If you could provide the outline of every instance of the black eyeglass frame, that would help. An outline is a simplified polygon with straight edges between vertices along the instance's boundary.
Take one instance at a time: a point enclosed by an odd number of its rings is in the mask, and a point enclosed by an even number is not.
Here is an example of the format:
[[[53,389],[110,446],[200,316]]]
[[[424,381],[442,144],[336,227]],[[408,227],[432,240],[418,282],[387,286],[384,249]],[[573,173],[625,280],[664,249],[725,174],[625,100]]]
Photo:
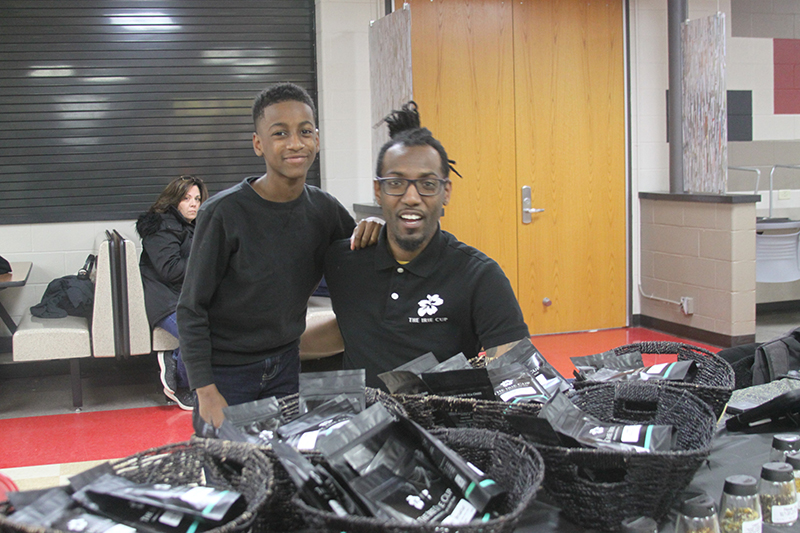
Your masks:
[[[376,176],[374,179],[379,183],[382,192],[387,195],[399,197],[405,195],[411,183],[413,183],[419,195],[426,197],[432,197],[444,192],[445,185],[452,180],[440,178],[426,178],[414,179],[395,177],[380,177]],[[400,181],[405,182],[406,186],[401,193],[391,193],[386,191],[383,184],[389,181]],[[437,191],[429,194],[421,191],[417,183],[421,181],[435,181],[440,184]]]

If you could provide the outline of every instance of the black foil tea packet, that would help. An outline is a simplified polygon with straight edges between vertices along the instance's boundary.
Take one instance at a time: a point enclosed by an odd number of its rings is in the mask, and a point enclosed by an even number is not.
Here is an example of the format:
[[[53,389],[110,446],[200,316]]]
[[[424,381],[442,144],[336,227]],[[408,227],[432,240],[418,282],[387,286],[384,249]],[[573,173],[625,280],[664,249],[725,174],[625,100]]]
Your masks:
[[[583,411],[572,403],[563,393],[557,393],[541,410],[540,416],[548,421],[555,431],[570,438],[587,447],[637,452],[637,453],[670,451],[674,448],[676,439],[676,428],[668,425],[652,425],[607,423]]]
[[[369,504],[374,515],[381,518],[403,522],[431,522],[446,525],[458,525],[470,523],[477,511],[468,501],[458,498],[455,489],[442,477],[434,479],[426,477],[423,483],[414,483],[405,477],[396,475],[386,466],[382,465],[365,475],[352,480],[351,485],[363,498]]]
[[[327,437],[319,447],[332,466],[345,477],[354,491],[360,495],[375,516],[387,520],[414,521],[441,520],[453,515],[460,516],[465,514],[464,507],[466,503],[469,520],[477,511],[458,494],[458,488],[430,463],[421,450],[416,449],[415,440],[407,432],[403,432],[389,412],[380,404],[375,404]]]
[[[230,425],[244,435],[253,439],[246,439],[247,442],[266,443],[274,437],[274,433],[281,424],[281,407],[275,396],[222,408],[225,419]],[[219,437],[228,440],[243,440],[231,438],[230,427],[226,428],[224,437],[221,426]]]
[[[308,413],[323,403],[342,394],[358,400],[358,412],[366,408],[365,384],[366,380],[364,369],[353,369],[323,372],[300,373],[299,380],[298,410],[300,414]]]
[[[273,451],[298,489],[298,494],[308,504],[322,510],[333,512],[339,516],[356,515],[371,516],[368,506],[349,490],[347,484],[339,481],[334,474],[322,464],[315,466],[305,457],[293,447],[279,441],[273,441],[271,445]]]
[[[428,352],[388,372],[381,373],[378,376],[391,394],[427,394],[430,392],[427,386],[420,377],[421,374],[430,370],[437,366],[439,362],[432,352]]]
[[[152,506],[193,516],[208,521],[228,521],[243,512],[246,507],[246,502],[240,493],[230,490],[222,490],[207,486],[189,486],[161,484],[139,484],[122,477],[105,474],[82,489],[94,495],[106,496]]]
[[[656,364],[650,367],[630,369],[622,371],[608,368],[601,369],[587,377],[593,381],[603,382],[618,381],[637,381],[658,380],[682,382],[693,382],[697,372],[697,364],[693,361],[678,361],[680,362]]]
[[[671,363],[663,363],[644,368],[640,373],[639,377],[642,381],[651,379],[693,383],[698,371],[698,367],[695,361],[688,360],[686,361],[679,361]]]
[[[162,485],[140,485],[120,477],[108,474],[104,474],[72,495],[73,499],[89,510],[134,528],[138,531],[148,533],[192,533],[216,528],[244,512],[246,503],[241,495],[233,491],[218,490],[210,487],[190,487]]]
[[[530,375],[525,367],[518,363],[513,363],[497,368],[488,369],[488,376],[492,384],[496,397],[507,403],[545,403],[549,396],[546,390]]]
[[[610,350],[599,354],[577,357],[569,357],[573,364],[580,373],[587,377],[601,369],[608,368],[606,369],[624,370],[635,369],[644,367],[641,351],[634,351],[617,355],[614,350]],[[593,380],[595,378],[588,378]]]
[[[473,368],[463,353],[459,353],[421,373],[431,373],[444,372],[456,370],[467,370]]]
[[[565,391],[571,388],[569,384],[553,366],[548,363],[535,347],[530,340],[526,338],[520,341],[508,351],[487,363],[486,368],[490,370],[502,367],[509,364],[518,363],[525,367],[530,375],[541,385],[550,397],[558,391]]]
[[[311,411],[278,428],[277,433],[286,443],[300,450],[314,450],[320,437],[328,434],[329,432],[347,422],[359,412],[360,404],[357,398],[341,394],[320,405]]]
[[[432,373],[424,373],[420,376],[432,393],[437,395],[490,400],[495,400],[495,393],[486,368],[471,368]]]
[[[496,497],[505,493],[497,484],[415,423],[402,417],[396,421],[381,404],[376,404],[357,416],[352,421],[331,433],[320,445],[320,449],[332,466],[341,472],[355,490],[360,490],[363,495],[380,495],[382,502],[378,507],[384,513],[398,512],[403,510],[390,503],[399,495],[415,503],[408,516],[412,519],[439,519],[463,520],[487,509]],[[366,480],[355,482],[360,477],[367,477]],[[385,491],[380,483],[388,483]]]
[[[40,496],[9,516],[8,520],[15,523],[78,533],[134,533],[137,529],[119,523],[104,517],[92,514],[81,508],[77,504],[63,487],[59,487],[39,492]]]

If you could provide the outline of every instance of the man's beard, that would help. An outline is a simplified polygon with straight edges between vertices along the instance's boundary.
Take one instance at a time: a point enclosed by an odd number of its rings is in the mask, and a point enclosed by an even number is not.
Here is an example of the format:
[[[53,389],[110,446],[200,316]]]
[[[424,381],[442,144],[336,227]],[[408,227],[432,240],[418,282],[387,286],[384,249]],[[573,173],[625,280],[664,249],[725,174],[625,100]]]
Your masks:
[[[425,240],[425,235],[417,235],[419,236],[404,237],[398,236],[396,239],[398,246],[405,251],[410,252],[416,251],[421,247]]]

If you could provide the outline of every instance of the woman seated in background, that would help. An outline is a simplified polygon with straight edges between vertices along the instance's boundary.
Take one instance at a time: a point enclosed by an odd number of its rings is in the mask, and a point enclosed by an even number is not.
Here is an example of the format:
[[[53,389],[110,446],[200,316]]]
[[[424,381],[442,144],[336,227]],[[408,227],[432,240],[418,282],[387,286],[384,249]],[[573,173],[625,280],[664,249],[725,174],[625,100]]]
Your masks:
[[[137,231],[142,240],[143,249],[139,263],[144,289],[146,311],[151,328],[160,327],[179,339],[176,318],[176,309],[190,252],[197,213],[200,206],[208,197],[208,191],[202,179],[191,176],[182,176],[170,182],[146,213],[139,216],[136,225]],[[160,374],[165,395],[176,402],[182,409],[191,410],[194,403],[179,348],[170,354],[159,353]]]

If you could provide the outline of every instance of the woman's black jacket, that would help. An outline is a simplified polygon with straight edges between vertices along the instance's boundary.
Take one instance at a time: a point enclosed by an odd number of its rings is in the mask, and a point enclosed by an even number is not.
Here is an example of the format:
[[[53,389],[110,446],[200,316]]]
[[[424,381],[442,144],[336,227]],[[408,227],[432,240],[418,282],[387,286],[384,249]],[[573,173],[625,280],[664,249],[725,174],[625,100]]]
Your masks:
[[[136,229],[142,240],[143,249],[139,264],[144,287],[145,305],[149,322],[152,328],[164,318],[175,312],[182,285],[191,247],[194,230],[194,222],[187,221],[176,208],[170,207],[166,213],[145,213],[139,216],[136,225]]]

